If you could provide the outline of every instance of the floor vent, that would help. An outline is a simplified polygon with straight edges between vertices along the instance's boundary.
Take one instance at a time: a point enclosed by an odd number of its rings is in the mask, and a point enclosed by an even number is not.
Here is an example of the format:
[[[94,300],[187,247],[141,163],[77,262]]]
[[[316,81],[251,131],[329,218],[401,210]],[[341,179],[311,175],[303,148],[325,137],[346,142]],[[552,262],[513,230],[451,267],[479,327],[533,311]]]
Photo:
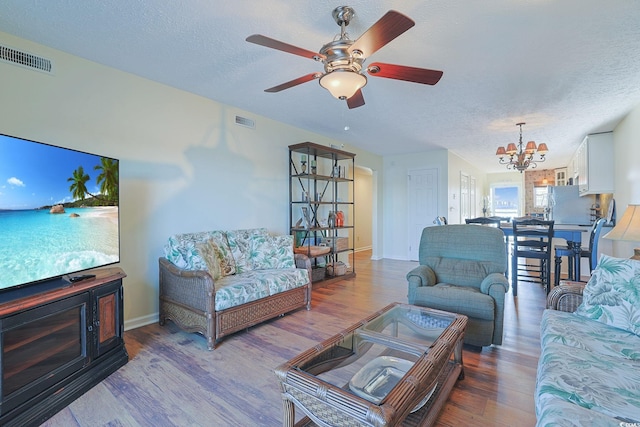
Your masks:
[[[9,63],[49,74],[53,74],[53,65],[51,60],[35,55],[8,47],[6,46],[0,45],[0,60]]]
[[[239,116],[235,115],[235,123],[241,126],[242,126],[253,129],[255,128],[255,122],[254,120]]]

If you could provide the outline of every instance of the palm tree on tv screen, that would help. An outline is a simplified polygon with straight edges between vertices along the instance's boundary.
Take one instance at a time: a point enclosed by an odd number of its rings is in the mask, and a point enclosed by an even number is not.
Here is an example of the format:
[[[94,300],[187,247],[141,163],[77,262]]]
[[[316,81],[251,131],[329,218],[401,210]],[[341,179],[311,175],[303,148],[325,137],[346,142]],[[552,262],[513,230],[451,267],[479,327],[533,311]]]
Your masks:
[[[67,180],[72,183],[69,188],[69,190],[75,200],[85,200],[87,195],[93,199],[93,203],[98,202],[100,204],[118,206],[118,164],[116,160],[106,158],[102,157],[100,164],[94,166],[94,170],[101,171],[96,180],[99,187],[101,195],[93,194],[86,188],[86,183],[91,179],[89,175],[85,173],[83,167],[79,166]]]
[[[103,195],[106,195],[106,198],[110,204],[118,205],[118,164],[116,160],[102,157],[100,164],[95,166],[94,169],[102,172],[97,176],[97,182],[100,186],[100,190]]]
[[[85,173],[83,167],[79,166],[76,170],[73,171],[72,177],[68,178],[67,182],[72,182],[68,190],[72,193],[72,196],[77,200],[84,200],[86,195],[87,194],[92,195],[88,191],[86,187],[86,182],[89,181],[90,177],[89,175]]]

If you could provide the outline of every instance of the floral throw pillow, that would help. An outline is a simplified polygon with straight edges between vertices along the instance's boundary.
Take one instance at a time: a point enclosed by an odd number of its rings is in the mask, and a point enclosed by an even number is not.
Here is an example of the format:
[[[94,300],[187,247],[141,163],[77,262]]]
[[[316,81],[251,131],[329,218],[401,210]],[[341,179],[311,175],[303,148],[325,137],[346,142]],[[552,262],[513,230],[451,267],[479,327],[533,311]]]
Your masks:
[[[640,261],[629,259],[622,259],[601,255],[599,262],[583,292],[583,301],[576,311],[577,314],[635,334],[640,336]]]
[[[293,235],[272,236],[268,235],[252,236],[251,246],[251,262],[253,270],[268,269],[295,268],[295,262],[293,250]]]

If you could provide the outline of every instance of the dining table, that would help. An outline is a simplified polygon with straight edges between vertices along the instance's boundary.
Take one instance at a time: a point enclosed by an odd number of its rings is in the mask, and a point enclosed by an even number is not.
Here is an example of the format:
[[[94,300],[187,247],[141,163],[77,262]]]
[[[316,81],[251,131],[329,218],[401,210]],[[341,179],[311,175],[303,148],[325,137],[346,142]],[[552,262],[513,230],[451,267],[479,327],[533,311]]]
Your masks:
[[[580,278],[580,259],[582,240],[582,233],[588,230],[581,226],[577,225],[563,225],[559,224],[554,226],[553,231],[553,238],[560,238],[565,240],[569,248],[573,249],[574,255],[573,255],[576,274],[576,277]],[[513,237],[513,227],[511,223],[501,223],[500,229],[502,230],[508,240]]]

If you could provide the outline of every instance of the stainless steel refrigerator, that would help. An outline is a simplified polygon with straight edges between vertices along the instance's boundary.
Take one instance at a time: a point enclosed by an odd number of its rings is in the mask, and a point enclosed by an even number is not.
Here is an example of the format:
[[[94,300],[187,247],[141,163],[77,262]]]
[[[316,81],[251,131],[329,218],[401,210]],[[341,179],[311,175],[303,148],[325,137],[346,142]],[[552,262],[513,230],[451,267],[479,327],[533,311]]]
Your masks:
[[[589,225],[591,222],[591,208],[596,204],[595,196],[589,195],[580,197],[578,194],[578,185],[572,185],[570,186],[553,186],[549,187],[549,203],[551,218],[558,224],[566,224]]]

